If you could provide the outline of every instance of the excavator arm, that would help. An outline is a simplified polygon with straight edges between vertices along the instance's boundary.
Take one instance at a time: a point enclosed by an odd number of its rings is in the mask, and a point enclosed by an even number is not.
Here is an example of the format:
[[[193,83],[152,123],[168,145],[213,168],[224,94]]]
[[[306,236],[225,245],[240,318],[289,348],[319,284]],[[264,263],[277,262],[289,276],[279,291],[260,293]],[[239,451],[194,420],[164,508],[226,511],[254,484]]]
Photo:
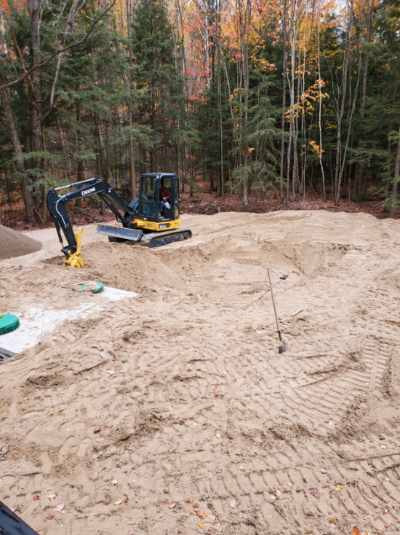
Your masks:
[[[62,251],[67,258],[77,253],[79,246],[67,209],[68,203],[76,199],[97,195],[103,200],[108,207],[114,214],[117,220],[124,226],[128,226],[135,214],[126,201],[120,197],[106,181],[100,177],[89,178],[89,179],[59,187],[50,189],[47,195],[47,206],[50,214],[55,224],[56,230],[62,247]],[[62,190],[66,192],[62,194],[58,193]],[[67,244],[63,245],[65,237]]]

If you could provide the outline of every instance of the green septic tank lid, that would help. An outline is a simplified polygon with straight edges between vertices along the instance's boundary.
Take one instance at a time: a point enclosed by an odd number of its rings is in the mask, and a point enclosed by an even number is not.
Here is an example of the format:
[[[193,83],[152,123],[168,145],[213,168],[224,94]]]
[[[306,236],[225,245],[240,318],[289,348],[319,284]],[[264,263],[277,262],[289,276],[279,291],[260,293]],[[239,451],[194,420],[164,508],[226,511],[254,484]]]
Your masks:
[[[103,292],[104,288],[104,284],[102,282],[96,281],[94,282],[80,283],[79,286],[79,291],[83,292],[88,291],[89,291],[94,294],[97,294]]]
[[[16,315],[8,313],[5,314],[1,315],[0,316],[0,335],[8,333],[13,331],[18,328],[20,324],[20,320],[19,319]]]
[[[97,281],[95,284],[94,288],[91,289],[92,293],[96,294],[104,291],[104,284],[101,282]]]

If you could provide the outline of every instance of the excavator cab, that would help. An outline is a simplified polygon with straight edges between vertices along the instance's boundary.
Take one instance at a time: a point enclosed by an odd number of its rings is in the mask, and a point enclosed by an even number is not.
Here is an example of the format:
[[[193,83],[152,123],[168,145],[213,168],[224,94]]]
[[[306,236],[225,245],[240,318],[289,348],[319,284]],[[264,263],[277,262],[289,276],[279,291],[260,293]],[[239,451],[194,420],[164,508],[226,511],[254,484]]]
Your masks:
[[[141,175],[140,180],[140,186],[137,207],[137,219],[143,218],[144,220],[149,222],[147,226],[151,230],[163,230],[166,228],[175,228],[179,219],[179,181],[177,175],[170,173],[146,173]],[[150,222],[162,224],[161,229],[150,224]],[[166,221],[172,223],[172,225],[165,226]],[[146,228],[146,223],[142,223],[142,228]]]

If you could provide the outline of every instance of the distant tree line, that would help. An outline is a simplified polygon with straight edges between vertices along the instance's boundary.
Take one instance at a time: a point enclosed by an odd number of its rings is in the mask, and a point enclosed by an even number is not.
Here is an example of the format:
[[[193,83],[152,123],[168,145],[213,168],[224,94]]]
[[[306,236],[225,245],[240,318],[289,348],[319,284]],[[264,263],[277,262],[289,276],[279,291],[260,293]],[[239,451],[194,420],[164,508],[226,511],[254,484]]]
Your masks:
[[[339,202],[342,197],[363,201],[372,193],[384,196],[388,210],[396,209],[400,176],[400,6],[398,0],[347,0],[336,5],[329,0],[144,0],[28,0],[17,3],[5,0],[0,5],[0,188],[2,199],[23,198],[27,221],[46,221],[45,195],[49,186],[59,182],[78,180],[94,174],[102,175],[128,195],[136,193],[138,172],[159,169],[177,172],[186,191],[195,192],[200,181],[217,194],[238,193],[246,206],[252,193],[275,191],[284,202],[312,193]]]

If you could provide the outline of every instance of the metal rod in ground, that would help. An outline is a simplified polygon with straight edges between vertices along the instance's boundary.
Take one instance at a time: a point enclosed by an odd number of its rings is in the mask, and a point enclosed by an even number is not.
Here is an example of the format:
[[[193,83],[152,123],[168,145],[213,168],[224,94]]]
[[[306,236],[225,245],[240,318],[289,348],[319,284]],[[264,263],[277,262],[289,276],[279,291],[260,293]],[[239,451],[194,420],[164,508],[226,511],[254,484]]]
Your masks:
[[[280,343],[278,347],[278,353],[282,353],[286,351],[287,349],[287,345],[285,341],[283,340],[280,328],[278,316],[277,311],[276,304],[274,296],[272,283],[269,268],[267,268],[267,272],[269,281],[271,296],[272,303],[273,307],[276,326],[276,329]]]

